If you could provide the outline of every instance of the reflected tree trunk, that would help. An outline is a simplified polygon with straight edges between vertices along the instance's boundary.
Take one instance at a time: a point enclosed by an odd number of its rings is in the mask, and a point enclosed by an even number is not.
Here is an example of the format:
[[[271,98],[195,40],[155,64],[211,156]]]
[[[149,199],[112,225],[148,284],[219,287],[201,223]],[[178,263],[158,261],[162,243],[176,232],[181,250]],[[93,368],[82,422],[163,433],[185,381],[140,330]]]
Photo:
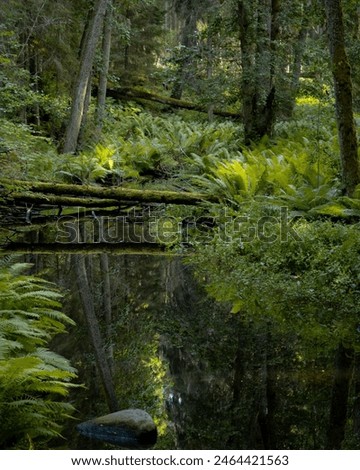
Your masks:
[[[270,449],[275,448],[274,426],[275,391],[276,387],[274,380],[275,374],[274,369],[269,363],[269,350],[271,350],[269,325],[265,323],[259,324],[249,323],[239,320],[237,346],[234,362],[232,409],[232,435],[228,442],[229,448],[236,449]]]
[[[355,398],[353,408],[353,430],[356,441],[360,442],[360,353],[356,353],[354,361],[354,394]]]
[[[239,405],[243,396],[245,395],[245,388],[246,356],[246,352],[244,342],[244,337],[240,322],[238,329],[237,340],[237,347],[234,362],[233,394],[232,401],[233,401],[232,408],[232,421],[231,425],[233,429],[233,433],[228,443],[229,447],[235,449],[242,448],[242,441],[240,433],[241,425],[239,422],[239,411],[240,413]]]
[[[103,252],[100,256],[100,266],[103,277],[103,304],[105,316],[105,319],[107,327],[106,332],[107,330],[107,339],[109,339],[111,334],[112,309],[111,302],[111,287],[109,271],[108,254]]]
[[[77,282],[80,296],[87,325],[94,350],[96,361],[102,381],[105,393],[107,403],[111,412],[117,411],[119,409],[114,386],[109,365],[105,353],[103,340],[101,335],[99,323],[96,315],[92,291],[89,283],[84,256],[78,255],[73,255],[73,261],[77,278]]]
[[[263,449],[272,449],[276,448],[274,435],[275,431],[274,414],[276,393],[275,395],[276,387],[274,381],[275,372],[273,367],[269,363],[269,354],[271,337],[270,334],[270,328],[268,324],[264,324],[265,332],[260,336],[261,357],[262,361],[261,368],[261,379],[260,386],[261,394],[259,402],[259,408],[258,421]]]
[[[114,369],[113,345],[112,336],[112,313],[111,290],[111,284],[109,267],[108,254],[103,252],[100,256],[100,264],[101,274],[103,279],[102,283],[103,301],[103,305],[106,328],[106,339],[109,365],[112,372]]]
[[[348,408],[348,399],[351,376],[353,368],[353,363],[354,353],[352,349],[347,349],[341,343],[336,351],[334,380],[332,390],[329,425],[328,424],[326,449],[340,449],[345,435],[345,430]]]

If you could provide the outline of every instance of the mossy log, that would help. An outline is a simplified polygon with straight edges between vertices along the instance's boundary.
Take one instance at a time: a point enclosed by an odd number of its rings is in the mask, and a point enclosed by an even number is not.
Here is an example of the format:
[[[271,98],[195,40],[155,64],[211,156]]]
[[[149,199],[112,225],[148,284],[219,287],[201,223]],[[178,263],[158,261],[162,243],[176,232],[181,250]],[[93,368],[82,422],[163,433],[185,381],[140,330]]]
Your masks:
[[[85,198],[73,197],[61,196],[61,201],[60,205],[70,207],[76,207],[80,206],[90,208],[106,208],[119,205],[119,201],[112,199]],[[59,196],[57,196],[46,194],[26,192],[20,192],[18,193],[11,193],[10,199],[16,202],[20,202],[33,204],[45,206],[47,205],[52,206],[50,207],[59,205]]]
[[[166,250],[166,245],[155,243],[92,243],[60,243],[56,242],[50,243],[10,242],[0,246],[0,255],[15,253],[22,254],[90,254],[107,253],[123,255],[144,255],[167,256],[174,256],[174,254]]]
[[[37,181],[33,182],[29,181],[18,180],[0,179],[0,199],[22,201],[30,201],[31,194],[36,193],[43,193],[39,197],[46,203],[53,205],[66,206],[70,200],[73,206],[77,201],[68,199],[68,196],[74,196],[78,197],[78,206],[91,206],[85,202],[86,198],[96,198],[99,200],[109,200],[104,204],[110,206],[116,204],[125,202],[148,203],[157,203],[187,205],[196,205],[203,202],[209,202],[214,203],[219,202],[216,196],[200,193],[151,190],[144,190],[118,187],[106,188],[98,186],[65,184],[63,183],[52,183]],[[43,194],[49,194],[54,195],[47,202]],[[98,206],[99,201],[93,201],[95,206]]]
[[[132,100],[146,100],[160,103],[172,107],[185,109],[205,113],[209,112],[206,106],[190,102],[156,94],[141,89],[124,87],[125,88],[111,89],[107,89],[107,96],[119,100],[125,99]],[[242,119],[242,114],[232,112],[218,109],[214,109],[212,114],[239,120]]]

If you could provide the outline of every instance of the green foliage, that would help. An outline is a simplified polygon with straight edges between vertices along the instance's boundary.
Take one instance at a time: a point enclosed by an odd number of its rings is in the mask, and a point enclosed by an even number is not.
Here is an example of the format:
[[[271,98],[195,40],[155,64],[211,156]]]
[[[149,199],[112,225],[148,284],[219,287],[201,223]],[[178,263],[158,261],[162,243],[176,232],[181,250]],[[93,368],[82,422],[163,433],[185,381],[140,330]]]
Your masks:
[[[238,219],[227,218],[225,228],[219,228],[218,236],[210,243],[204,244],[200,242],[197,248],[197,256],[188,260],[196,266],[200,277],[205,280],[209,291],[217,300],[231,302],[233,312],[254,318],[268,318],[275,322],[285,331],[292,331],[308,343],[323,348],[327,351],[334,349],[339,341],[360,350],[360,336],[357,330],[359,319],[357,307],[360,301],[359,278],[358,272],[360,264],[359,235],[357,226],[318,220],[309,222],[302,218],[293,220],[283,208],[277,212],[266,210],[262,204],[253,204],[238,212]]]
[[[154,58],[157,57],[162,47],[163,34],[164,6],[162,1],[156,0],[139,1],[126,1],[119,4],[113,3],[114,13],[113,32],[117,39],[117,47],[112,50],[112,67],[114,71],[112,77],[116,82],[134,84],[134,83],[141,84],[148,80],[151,76],[155,69]]]
[[[32,128],[24,124],[14,123],[5,119],[0,119],[0,131],[1,135],[0,146],[0,163],[3,176],[11,178],[38,179],[45,180],[54,178],[57,165],[61,162],[58,158],[56,150],[50,139],[34,133]]]
[[[4,449],[17,448],[28,448],[36,445],[40,446],[53,437],[60,435],[62,421],[69,418],[74,409],[70,404],[62,400],[68,396],[70,388],[74,386],[71,382],[77,375],[67,359],[47,349],[48,343],[55,335],[65,332],[65,325],[71,325],[75,323],[60,311],[61,294],[55,290],[53,284],[37,277],[25,274],[31,265],[20,263],[9,265],[6,261],[0,267],[0,414],[2,424],[0,434],[0,447]]]
[[[196,121],[186,122],[180,117],[175,115],[168,115],[158,116],[134,106],[122,107],[109,103],[107,120],[104,124],[104,135],[100,143],[93,148],[83,152],[80,156],[75,158],[71,156],[65,157],[66,165],[61,171],[74,176],[85,182],[112,178],[113,184],[122,180],[135,180],[142,183],[149,181],[174,179],[173,184],[184,186],[189,185],[188,178],[189,173],[199,173],[217,159],[228,158],[231,151],[235,152],[239,142],[237,137],[238,127],[231,123],[218,123],[210,124]]]

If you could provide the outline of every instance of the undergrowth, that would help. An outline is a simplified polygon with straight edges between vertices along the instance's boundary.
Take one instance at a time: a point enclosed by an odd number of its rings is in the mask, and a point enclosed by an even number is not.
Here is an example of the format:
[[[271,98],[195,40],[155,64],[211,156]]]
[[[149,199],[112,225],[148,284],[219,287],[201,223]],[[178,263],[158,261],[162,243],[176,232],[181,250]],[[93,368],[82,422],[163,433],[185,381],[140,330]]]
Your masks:
[[[242,147],[243,134],[241,125],[231,121],[218,120],[210,123],[199,120],[185,120],[178,114],[152,113],[136,105],[121,106],[109,101],[108,112],[101,140],[80,152],[78,156],[59,154],[50,140],[38,135],[33,135],[31,128],[1,120],[0,129],[2,136],[0,152],[2,174],[11,177],[73,182],[80,184],[122,185],[149,188],[205,191],[217,195],[226,203],[236,207],[248,198],[262,197],[276,204],[286,203],[292,210],[337,215],[358,215],[359,203],[341,197],[339,154],[336,126],[332,106],[306,102],[298,104],[295,118],[291,121],[278,123],[274,139],[265,138],[250,148]]]

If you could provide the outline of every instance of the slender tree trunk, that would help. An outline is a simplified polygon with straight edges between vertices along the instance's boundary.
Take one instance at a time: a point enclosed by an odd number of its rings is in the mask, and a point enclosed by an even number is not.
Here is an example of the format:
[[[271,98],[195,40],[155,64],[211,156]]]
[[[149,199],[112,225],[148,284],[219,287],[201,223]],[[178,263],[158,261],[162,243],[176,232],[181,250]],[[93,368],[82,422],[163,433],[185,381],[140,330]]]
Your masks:
[[[63,153],[74,153],[76,150],[81,124],[83,118],[87,87],[93,63],[96,47],[101,31],[108,0],[96,0],[93,9],[93,13],[89,22],[87,30],[85,34],[83,46],[80,59],[80,67],[74,87],[70,116],[65,135],[65,141],[63,149]]]
[[[184,86],[189,80],[191,73],[191,65],[193,61],[191,48],[195,45],[195,39],[196,23],[197,19],[196,10],[190,9],[187,14],[182,32],[181,44],[182,48],[180,54],[179,65],[173,88],[171,94],[171,98],[180,100],[183,93]]]
[[[86,132],[87,116],[91,100],[91,72],[88,78],[88,79],[85,98],[84,103],[83,115],[82,116],[78,140],[75,151],[78,151],[83,147],[85,139]]]
[[[96,315],[92,293],[88,279],[84,256],[80,255],[74,255],[73,258],[75,270],[77,277],[77,282],[85,316],[89,332],[94,349],[97,364],[104,388],[107,403],[111,412],[118,411],[118,404],[110,370],[104,350],[103,346],[103,342],[100,331],[100,327]]]
[[[340,149],[340,156],[342,167],[342,178],[344,189],[348,196],[352,196],[356,187],[360,182],[360,172],[358,156],[358,144],[353,112],[352,87],[351,74],[350,67],[345,47],[344,27],[342,9],[340,0],[325,0],[325,7],[327,19],[329,46],[333,74],[336,105],[336,112]]]
[[[213,58],[212,60],[213,52],[213,43],[211,35],[209,34],[207,38],[207,45],[206,43],[207,49],[207,78],[209,81],[212,79],[213,73]],[[212,122],[214,117],[214,112],[215,106],[212,100],[208,105],[208,118],[210,122]]]
[[[39,93],[40,89],[39,84],[39,78],[40,74],[39,65],[39,55],[35,46],[34,48],[30,42],[30,49],[29,70],[33,87],[35,93]],[[33,115],[31,120],[35,125],[40,126],[40,109],[38,101],[34,103],[33,111]]]
[[[296,94],[299,88],[301,69],[302,60],[305,48],[306,40],[308,32],[307,28],[302,27],[299,33],[296,43],[294,47],[294,55],[291,85],[292,93],[292,107],[294,107]]]
[[[113,9],[112,4],[112,0],[109,0],[105,16],[104,25],[103,37],[102,44],[102,63],[100,72],[99,77],[99,84],[97,102],[97,117],[96,115],[97,126],[96,133],[99,138],[102,130],[103,121],[105,113],[106,94],[107,86],[107,80],[109,67],[111,47],[112,21],[112,13]]]
[[[29,70],[29,48],[28,41],[29,39],[24,33],[22,41],[23,44],[20,51],[19,58],[20,62],[25,70]],[[29,123],[28,122],[27,114],[27,107],[28,106],[24,105],[19,112],[21,121],[25,124]],[[23,77],[21,80],[21,84],[23,85],[27,85],[29,84],[25,83],[24,84],[25,80]]]
[[[129,7],[125,9],[123,21],[127,24],[124,25],[127,30],[128,30],[129,38],[126,42],[123,52],[123,64],[124,70],[128,70],[130,61],[130,46],[131,42],[132,30],[131,11]]]
[[[251,29],[251,24],[250,13],[243,1],[238,1],[238,15],[240,38],[241,53],[242,75],[241,91],[242,97],[242,109],[245,139],[245,143],[248,144],[256,137],[256,131],[254,128],[254,116],[256,116],[256,90],[254,80],[254,71],[255,43]]]
[[[335,361],[335,372],[331,400],[329,424],[327,432],[327,438],[326,449],[340,449],[345,433],[348,405],[348,399],[349,389],[353,365],[353,350],[345,348],[344,346],[340,344],[337,351]]]
[[[291,119],[294,111],[296,98],[299,88],[301,72],[302,59],[305,48],[306,40],[308,32],[307,28],[303,26],[300,31],[295,44],[294,43],[293,52],[294,55],[292,65],[292,69],[290,73],[290,78],[288,86],[285,87],[286,91],[285,90],[284,96],[281,100],[280,104],[281,110],[281,115],[287,119]]]

